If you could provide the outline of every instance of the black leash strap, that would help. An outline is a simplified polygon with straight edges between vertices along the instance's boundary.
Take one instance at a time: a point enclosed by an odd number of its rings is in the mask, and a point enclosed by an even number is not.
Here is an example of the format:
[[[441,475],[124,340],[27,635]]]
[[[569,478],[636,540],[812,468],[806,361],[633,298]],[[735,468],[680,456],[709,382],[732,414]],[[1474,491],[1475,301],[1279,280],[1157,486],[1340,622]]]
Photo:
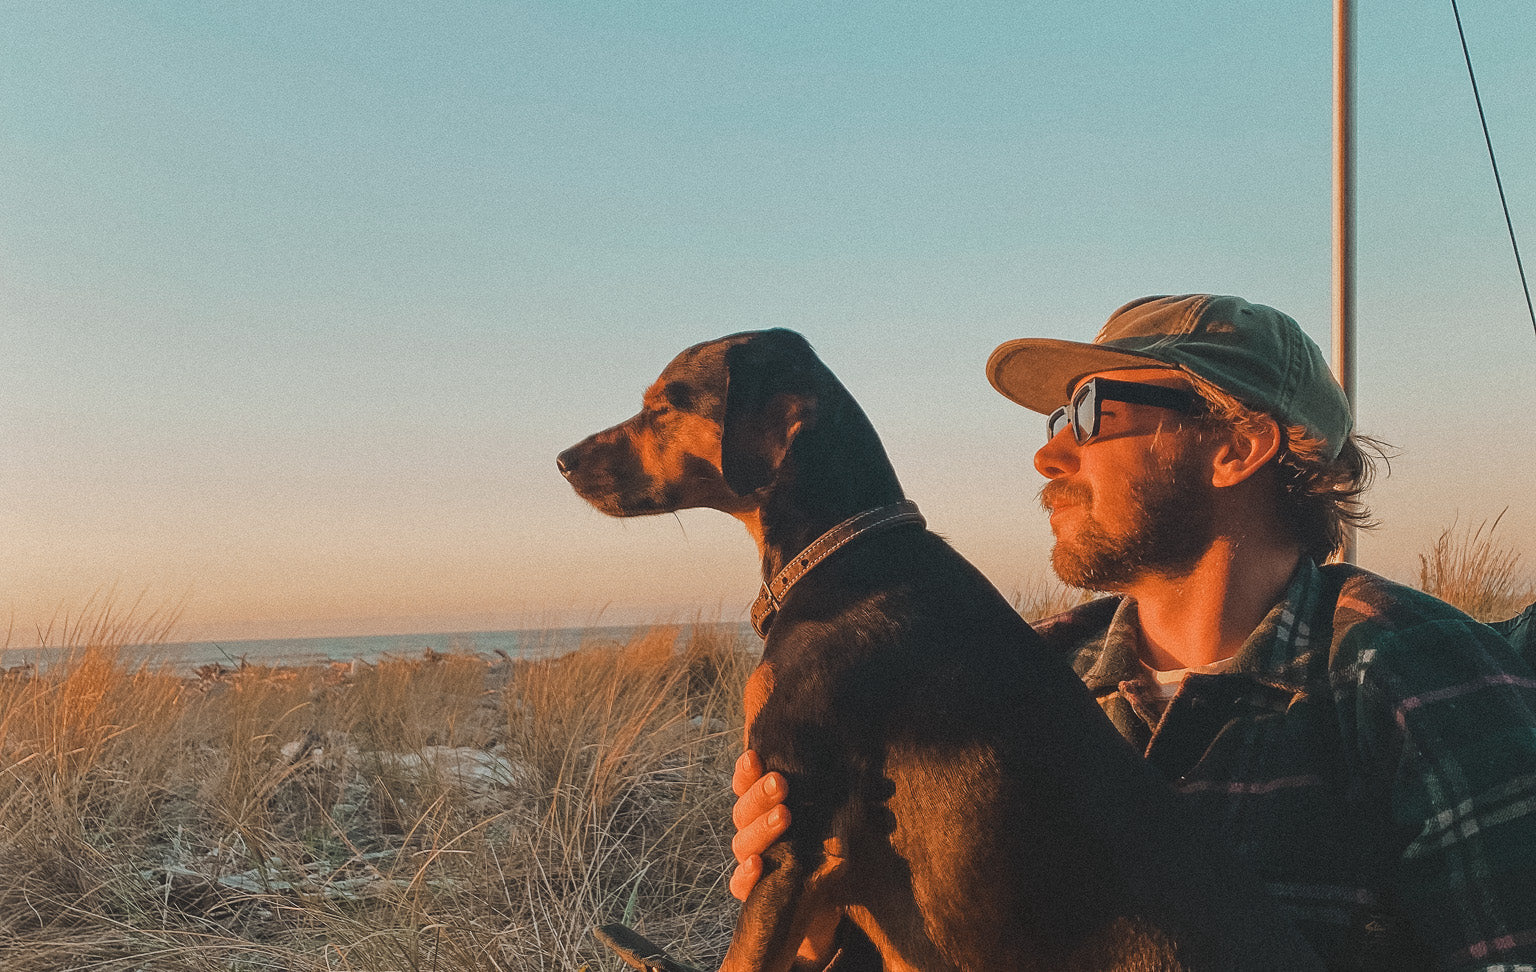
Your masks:
[[[625,963],[644,972],[700,972],[694,968],[675,961],[658,946],[623,924],[614,923],[595,928],[593,932],[595,936],[619,955]]]

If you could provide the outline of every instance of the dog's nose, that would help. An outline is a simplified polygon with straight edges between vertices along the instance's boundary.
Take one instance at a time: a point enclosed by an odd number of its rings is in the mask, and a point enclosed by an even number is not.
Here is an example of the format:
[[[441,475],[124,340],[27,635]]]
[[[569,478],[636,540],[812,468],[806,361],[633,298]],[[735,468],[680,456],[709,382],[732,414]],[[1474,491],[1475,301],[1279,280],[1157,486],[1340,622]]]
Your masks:
[[[577,456],[574,449],[568,449],[557,456],[556,462],[558,469],[562,475],[567,478],[574,472],[579,464]]]

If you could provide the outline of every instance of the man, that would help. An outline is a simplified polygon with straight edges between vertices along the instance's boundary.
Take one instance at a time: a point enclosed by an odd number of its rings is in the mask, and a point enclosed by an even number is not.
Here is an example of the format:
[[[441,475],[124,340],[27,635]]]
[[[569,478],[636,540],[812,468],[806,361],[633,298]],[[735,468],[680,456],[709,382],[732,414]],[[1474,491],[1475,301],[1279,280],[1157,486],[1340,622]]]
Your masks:
[[[1332,969],[1407,970],[1445,968],[1536,972],[1536,679],[1500,635],[1431,597],[1345,564],[1320,565],[1340,546],[1346,526],[1368,517],[1358,498],[1371,478],[1370,441],[1353,433],[1349,405],[1316,346],[1288,315],[1232,296],[1147,297],[1117,309],[1092,344],[1031,338],[1002,344],[987,363],[988,378],[1003,395],[1048,417],[1049,441],[1034,457],[1055,540],[1052,565],[1065,583],[1114,593],[1038,625],[1048,644],[1065,652],[1119,730],[1227,839]],[[760,852],[789,825],[784,780],[747,752],[737,764],[733,893],[743,899],[761,872]],[[869,953],[846,924],[812,930],[800,954],[804,968],[869,968]]]

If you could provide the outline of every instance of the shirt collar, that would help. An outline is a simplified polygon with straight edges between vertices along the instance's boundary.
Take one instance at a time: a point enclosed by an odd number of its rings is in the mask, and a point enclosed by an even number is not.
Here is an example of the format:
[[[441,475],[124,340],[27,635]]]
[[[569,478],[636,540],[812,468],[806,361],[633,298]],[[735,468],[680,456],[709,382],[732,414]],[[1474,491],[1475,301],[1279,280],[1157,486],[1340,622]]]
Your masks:
[[[1301,691],[1314,658],[1319,635],[1326,642],[1326,634],[1315,630],[1323,583],[1319,568],[1309,559],[1303,557],[1289,581],[1285,593],[1239,648],[1229,672],[1246,675],[1254,680],[1290,691]],[[1142,678],[1141,647],[1136,601],[1122,597],[1107,629],[1101,650],[1082,678],[1091,690],[1100,693],[1117,689],[1121,682]]]

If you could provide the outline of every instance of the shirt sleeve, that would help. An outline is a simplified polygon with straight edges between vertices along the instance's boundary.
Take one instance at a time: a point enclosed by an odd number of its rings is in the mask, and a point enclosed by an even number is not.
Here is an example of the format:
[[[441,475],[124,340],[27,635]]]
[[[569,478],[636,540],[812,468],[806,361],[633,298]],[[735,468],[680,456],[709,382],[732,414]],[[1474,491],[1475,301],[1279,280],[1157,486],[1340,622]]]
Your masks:
[[[1536,677],[1495,632],[1470,620],[1440,619],[1395,632],[1361,632],[1359,690],[1361,744],[1386,803],[1382,824],[1393,831],[1387,846],[1400,854],[1382,863],[1404,919],[1445,969],[1536,972]]]

